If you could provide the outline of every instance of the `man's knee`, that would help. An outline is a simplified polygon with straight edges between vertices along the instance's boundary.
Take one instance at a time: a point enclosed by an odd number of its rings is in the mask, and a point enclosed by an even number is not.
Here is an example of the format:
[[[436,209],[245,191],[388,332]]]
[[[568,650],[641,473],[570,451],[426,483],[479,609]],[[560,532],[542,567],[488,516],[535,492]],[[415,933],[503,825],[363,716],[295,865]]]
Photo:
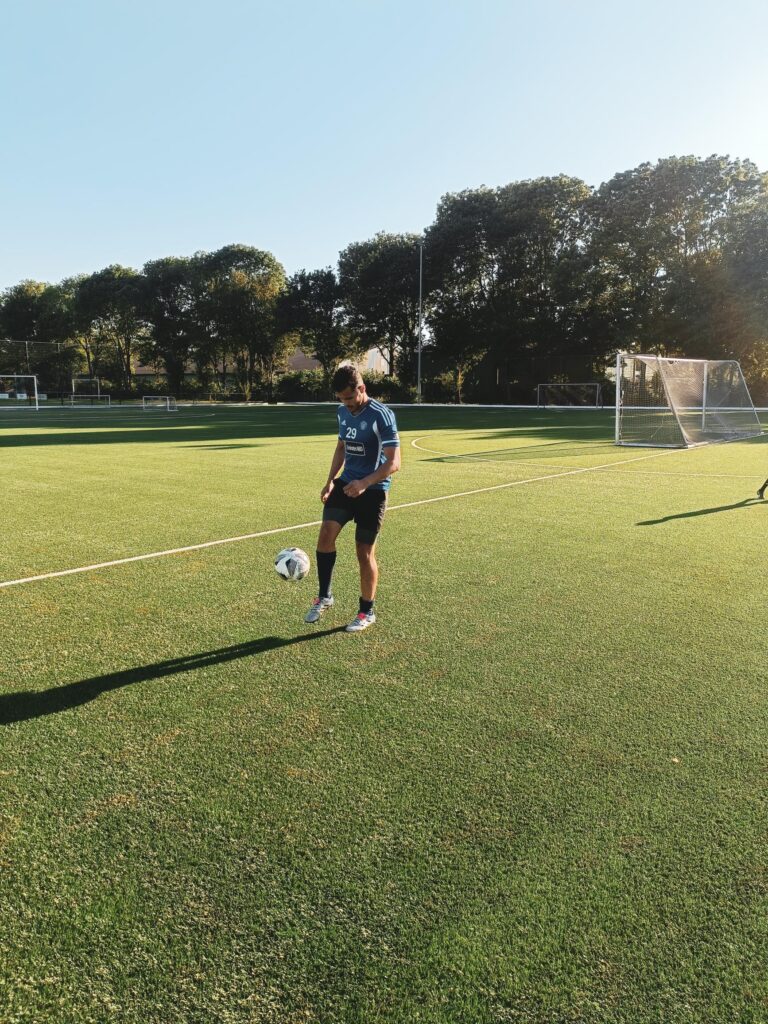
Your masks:
[[[357,555],[358,559],[361,564],[369,564],[375,562],[375,543],[368,543],[357,541],[356,546]]]
[[[335,546],[335,542],[341,529],[341,525],[333,521],[324,521],[321,526],[317,545],[319,550],[331,549]]]

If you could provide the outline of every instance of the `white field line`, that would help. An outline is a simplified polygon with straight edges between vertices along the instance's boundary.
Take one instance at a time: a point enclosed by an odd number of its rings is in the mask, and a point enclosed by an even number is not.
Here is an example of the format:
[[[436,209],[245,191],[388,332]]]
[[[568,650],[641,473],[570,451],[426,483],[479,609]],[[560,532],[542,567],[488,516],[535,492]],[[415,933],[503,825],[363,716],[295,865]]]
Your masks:
[[[132,563],[254,539],[321,525],[319,520],[309,522],[176,548],[102,562],[80,567],[46,573],[19,579],[0,582],[0,589]],[[484,493],[575,475],[611,468],[618,464],[631,463],[681,453],[681,449],[666,449],[649,455],[637,456],[614,463],[575,469],[509,482],[391,506],[388,511],[393,511]],[[411,443],[415,448],[421,438],[417,438]]]
[[[87,572],[100,569],[213,547],[281,533],[319,525],[321,521],[306,523],[222,539],[192,545],[113,560],[65,570],[51,572],[9,581],[0,582],[0,589],[22,584]]]
[[[521,459],[511,459],[507,461],[500,459],[485,458],[481,455],[449,453],[426,448],[416,443],[422,438],[416,438],[410,445],[418,450],[451,458],[480,462],[497,466],[506,469],[510,465],[518,465],[536,467],[548,469],[572,469],[571,466],[552,463],[539,463],[531,460]],[[699,473],[670,473],[662,471],[641,471],[636,472],[641,475],[668,476],[683,478],[731,479],[754,479],[754,474],[721,474]],[[611,465],[620,465],[628,461],[637,461],[631,459],[618,462]],[[535,445],[531,448],[547,447],[547,445]],[[606,467],[588,467],[592,468],[604,468],[609,471]],[[674,449],[679,452],[686,449]],[[605,447],[609,446],[606,442]]]

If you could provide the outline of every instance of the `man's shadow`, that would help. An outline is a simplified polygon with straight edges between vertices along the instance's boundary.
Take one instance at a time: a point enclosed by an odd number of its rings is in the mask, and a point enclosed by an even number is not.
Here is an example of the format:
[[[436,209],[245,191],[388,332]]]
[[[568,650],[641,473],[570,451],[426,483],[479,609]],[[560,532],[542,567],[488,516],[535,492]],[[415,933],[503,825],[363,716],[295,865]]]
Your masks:
[[[0,695],[0,725],[6,725],[64,711],[89,702],[103,693],[136,683],[143,682],[260,654],[270,650],[324,637],[344,630],[344,625],[331,629],[308,633],[287,639],[271,636],[223,648],[111,673],[36,692],[22,691]]]
[[[638,522],[636,526],[645,526],[661,524],[672,520],[690,518],[722,512],[750,506],[756,504],[765,504],[761,498],[754,497],[732,504],[669,515],[662,518]]]

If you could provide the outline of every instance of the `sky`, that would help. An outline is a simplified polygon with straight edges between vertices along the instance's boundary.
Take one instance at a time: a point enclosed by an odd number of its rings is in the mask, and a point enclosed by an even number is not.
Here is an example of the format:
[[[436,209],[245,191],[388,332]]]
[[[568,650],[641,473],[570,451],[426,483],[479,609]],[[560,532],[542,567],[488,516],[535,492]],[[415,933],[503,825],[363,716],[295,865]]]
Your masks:
[[[283,5],[256,0],[0,0],[0,291],[24,279],[54,282],[117,263],[138,269],[149,260],[242,243],[272,252],[288,272],[335,265],[342,248],[380,232],[420,232],[431,223],[445,193],[564,173],[596,186],[619,172],[672,155],[747,157],[768,172],[768,60],[768,5],[762,0],[726,4],[712,0],[579,0],[297,0]]]

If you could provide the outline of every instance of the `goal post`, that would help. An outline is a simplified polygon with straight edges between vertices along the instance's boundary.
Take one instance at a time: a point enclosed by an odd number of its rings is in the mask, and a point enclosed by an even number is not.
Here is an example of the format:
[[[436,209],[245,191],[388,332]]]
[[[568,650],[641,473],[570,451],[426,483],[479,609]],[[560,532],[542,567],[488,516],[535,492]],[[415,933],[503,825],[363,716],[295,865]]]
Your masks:
[[[40,408],[39,401],[38,381],[36,375],[0,375],[0,409],[33,409],[38,412]]]
[[[177,403],[175,397],[171,396],[164,396],[152,395],[152,396],[142,396],[142,411],[154,411],[177,412]]]
[[[739,363],[735,360],[705,360],[674,358],[619,352],[616,364],[616,404],[615,443],[626,446],[683,448],[720,441],[760,436],[762,429]]]
[[[551,406],[566,407],[583,407],[602,408],[602,386],[600,382],[591,382],[577,383],[545,382],[537,385],[537,407],[546,408]]]

